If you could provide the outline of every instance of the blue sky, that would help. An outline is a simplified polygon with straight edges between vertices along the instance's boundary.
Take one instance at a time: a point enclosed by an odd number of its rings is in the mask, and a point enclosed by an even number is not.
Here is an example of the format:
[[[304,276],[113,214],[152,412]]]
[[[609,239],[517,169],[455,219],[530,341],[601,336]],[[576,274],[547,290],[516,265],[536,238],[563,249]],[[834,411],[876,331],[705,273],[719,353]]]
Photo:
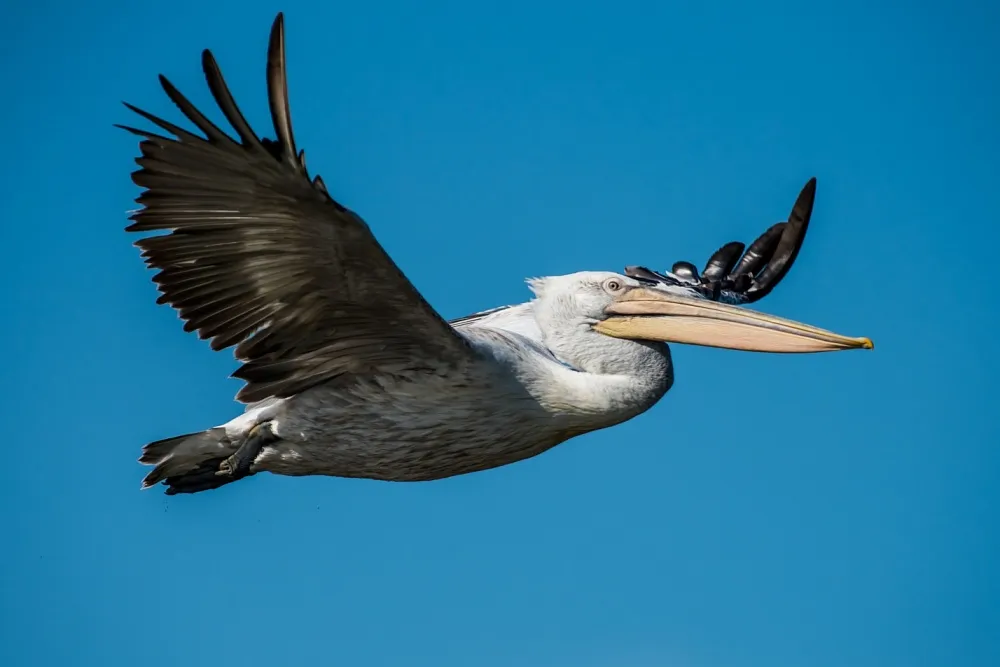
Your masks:
[[[4,261],[0,263],[5,444],[0,476],[0,665],[273,665],[813,667],[980,666],[1000,664],[1000,431],[996,411],[1000,149],[997,3],[899,1],[612,3],[197,2],[60,4],[44,0],[7,9],[2,71]],[[366,218],[390,253],[444,316],[527,299],[524,277],[704,258],[726,240],[748,240],[785,215],[807,177],[820,179],[813,224],[797,265],[761,309],[876,340],[875,353],[779,357],[674,347],[677,382],[663,403],[629,424],[585,436],[513,467],[423,485],[260,476],[215,492],[177,499],[139,490],[138,449],[147,441],[211,426],[235,416],[233,359],[186,334],[170,309],[154,306],[155,289],[122,228],[137,191],[129,180],[136,142],[110,124],[133,121],[121,99],[177,120],[155,79],[161,71],[198,103],[209,99],[198,67],[200,49],[211,46],[251,122],[266,128],[264,58],[269,24],[278,9],[286,11],[292,104],[298,141],[336,196]]]

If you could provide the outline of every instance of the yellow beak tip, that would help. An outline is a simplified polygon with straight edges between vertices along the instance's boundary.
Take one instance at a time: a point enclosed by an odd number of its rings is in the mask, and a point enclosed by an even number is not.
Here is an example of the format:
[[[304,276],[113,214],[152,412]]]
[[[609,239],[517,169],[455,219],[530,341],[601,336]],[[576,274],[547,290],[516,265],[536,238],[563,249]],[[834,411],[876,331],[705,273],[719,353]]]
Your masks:
[[[874,350],[874,343],[870,338],[864,337],[862,340],[861,348],[868,350]]]

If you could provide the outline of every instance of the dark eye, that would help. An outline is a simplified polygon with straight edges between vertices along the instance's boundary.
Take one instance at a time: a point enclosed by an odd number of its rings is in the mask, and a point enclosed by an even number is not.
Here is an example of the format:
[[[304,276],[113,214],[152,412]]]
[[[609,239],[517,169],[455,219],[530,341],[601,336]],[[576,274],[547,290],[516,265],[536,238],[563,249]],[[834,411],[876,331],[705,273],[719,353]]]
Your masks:
[[[616,279],[609,279],[605,284],[605,289],[610,292],[618,292],[622,290],[623,286],[620,280]]]

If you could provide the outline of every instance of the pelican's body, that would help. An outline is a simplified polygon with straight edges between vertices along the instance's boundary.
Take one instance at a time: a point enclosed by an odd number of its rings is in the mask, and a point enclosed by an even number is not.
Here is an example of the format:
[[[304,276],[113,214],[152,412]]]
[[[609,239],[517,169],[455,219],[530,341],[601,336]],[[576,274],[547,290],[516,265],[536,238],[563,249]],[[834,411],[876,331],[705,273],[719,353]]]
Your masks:
[[[143,486],[164,482],[171,494],[212,489],[262,471],[288,475],[325,475],[403,481],[429,480],[496,467],[534,456],[572,437],[623,422],[651,408],[671,387],[674,373],[666,341],[770,352],[817,352],[872,346],[868,339],[855,339],[737,307],[762,298],[785,276],[801,246],[812,209],[815,179],[805,186],[788,220],[772,226],[745,251],[742,243],[729,243],[712,255],[702,273],[683,261],[666,274],[632,266],[623,273],[585,272],[530,281],[532,301],[446,322],[431,308],[390,259],[361,218],[334,200],[320,178],[310,179],[292,136],[285,75],[283,24],[280,15],[271,32],[267,71],[270,108],[276,140],[260,139],[247,124],[227,88],[213,56],[206,51],[202,60],[211,92],[239,141],[222,131],[162,77],[163,87],[201,136],[130,106],[173,137],[126,127],[143,138],[134,181],[145,189],[129,232],[169,231],[137,241],[167,302],[216,350],[232,347],[243,364],[234,375],[247,381],[237,398],[248,404],[244,414],[219,427],[148,444],[140,461],[154,466]]]
[[[325,475],[403,481],[429,480],[501,466],[534,456],[574,436],[623,422],[652,407],[668,390],[674,377],[667,345],[615,339],[592,333],[591,348],[574,346],[569,358],[556,356],[548,345],[577,338],[576,322],[566,322],[566,328],[539,325],[535,312],[546,312],[545,294],[534,301],[457,321],[454,326],[475,352],[460,368],[417,368],[374,377],[364,376],[319,385],[290,398],[271,398],[248,406],[244,414],[210,433],[212,442],[223,446],[219,453],[231,454],[255,425],[268,423],[278,440],[263,447],[250,472],[266,471],[288,475]],[[553,282],[600,284],[602,279],[630,280],[617,274],[593,272],[548,279]]]
[[[534,456],[576,435],[621,423],[650,408],[667,392],[673,379],[668,346],[615,341],[625,354],[622,368],[592,372],[563,365],[539,342],[504,328],[502,320],[491,323],[475,323],[457,327],[479,357],[460,369],[422,369],[317,386],[289,399],[273,399],[250,407],[245,414],[227,425],[236,443],[257,422],[270,420],[280,441],[265,447],[252,468],[289,475],[319,474],[403,481],[429,480],[501,466]]]

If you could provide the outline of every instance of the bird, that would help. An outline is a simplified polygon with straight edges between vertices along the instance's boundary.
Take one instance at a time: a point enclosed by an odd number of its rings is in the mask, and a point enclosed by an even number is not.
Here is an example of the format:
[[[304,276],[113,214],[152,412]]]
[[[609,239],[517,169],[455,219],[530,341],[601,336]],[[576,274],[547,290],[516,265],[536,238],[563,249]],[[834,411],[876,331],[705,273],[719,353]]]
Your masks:
[[[284,17],[279,13],[271,26],[266,65],[267,96],[274,139],[258,136],[238,107],[210,50],[201,53],[208,89],[232,131],[220,129],[161,74],[160,85],[193,128],[189,130],[125,102],[125,106],[158,130],[116,125],[138,137],[140,155],[131,179],[141,190],[125,231],[145,234],[135,242],[160,291],[157,303],[173,306],[185,324],[216,351],[232,348],[240,364],[233,376],[245,382],[236,395],[244,411],[223,425],[145,444],[138,462],[152,467],[141,483],[143,489],[162,484],[168,495],[205,492],[263,472],[291,476],[319,475],[404,482],[428,481],[495,468],[534,457],[571,438],[622,423],[648,410],[672,388],[674,373],[669,343],[776,353],[802,353],[874,348],[870,338],[848,336],[748,309],[781,282],[798,255],[811,218],[816,189],[815,177],[803,187],[787,219],[771,226],[749,246],[731,241],[712,254],[700,273],[692,262],[676,262],[668,272],[630,265],[623,272],[589,271],[527,280],[531,300],[445,321],[396,265],[360,216],[333,198],[319,175],[311,177],[293,136],[286,73]]]

